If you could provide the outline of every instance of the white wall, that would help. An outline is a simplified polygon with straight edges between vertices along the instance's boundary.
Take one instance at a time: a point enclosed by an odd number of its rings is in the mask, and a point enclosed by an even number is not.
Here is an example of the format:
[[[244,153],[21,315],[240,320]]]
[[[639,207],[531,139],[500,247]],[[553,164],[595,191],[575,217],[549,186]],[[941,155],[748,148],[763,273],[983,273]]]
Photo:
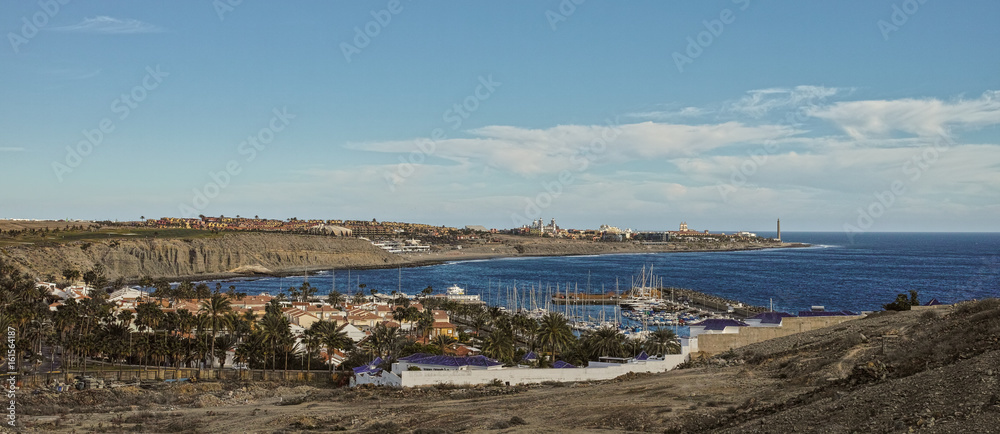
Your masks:
[[[401,387],[401,378],[390,372],[382,370],[379,374],[375,375],[362,374],[353,376],[350,381],[350,387],[355,387],[359,385],[371,384],[378,386]]]
[[[683,354],[669,355],[662,361],[649,361],[625,364],[602,368],[532,369],[509,368],[486,370],[417,371],[402,371],[402,387],[412,387],[439,384],[472,385],[489,383],[496,380],[514,385],[519,384],[539,383],[547,381],[567,382],[604,380],[612,379],[630,372],[664,372],[672,369],[688,359],[687,347]]]

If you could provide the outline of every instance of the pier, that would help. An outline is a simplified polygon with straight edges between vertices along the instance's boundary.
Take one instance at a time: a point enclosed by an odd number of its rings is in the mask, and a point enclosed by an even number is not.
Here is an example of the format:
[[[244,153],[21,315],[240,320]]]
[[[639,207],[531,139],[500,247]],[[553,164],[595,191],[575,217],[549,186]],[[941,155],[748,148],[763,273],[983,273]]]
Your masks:
[[[551,300],[553,304],[558,305],[573,304],[596,305],[617,305],[621,299],[617,295],[611,294],[597,294],[571,293],[568,295],[562,294],[554,295]]]
[[[741,302],[707,294],[688,289],[676,288],[655,288],[653,292],[653,296],[678,305],[686,301],[690,307],[729,315],[740,318],[749,318],[768,309],[764,307],[747,305]],[[551,302],[555,305],[577,304],[582,305],[617,305],[624,301],[628,300],[628,296],[619,296],[611,293],[605,294],[568,293],[570,294],[559,294],[552,297]]]

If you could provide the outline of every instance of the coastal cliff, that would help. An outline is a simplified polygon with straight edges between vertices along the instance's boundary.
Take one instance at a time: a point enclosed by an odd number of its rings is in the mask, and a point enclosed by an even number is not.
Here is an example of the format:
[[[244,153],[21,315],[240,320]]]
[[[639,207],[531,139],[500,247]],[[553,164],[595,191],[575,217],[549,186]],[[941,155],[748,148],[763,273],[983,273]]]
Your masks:
[[[407,263],[403,258],[386,252],[361,239],[267,233],[228,233],[191,239],[129,238],[90,242],[75,242],[48,246],[26,245],[3,248],[2,256],[16,263],[33,275],[42,278],[50,275],[60,277],[63,270],[69,268],[86,271],[98,264],[105,266],[109,280],[123,277],[130,279],[146,276],[170,278],[255,273],[291,272],[311,269],[332,268],[393,266]]]
[[[220,278],[249,274],[289,274],[322,269],[369,268],[426,265],[448,261],[521,256],[557,256],[634,253],[749,250],[782,247],[799,247],[805,245],[770,242],[686,242],[655,244],[644,244],[636,242],[603,242],[503,235],[492,235],[490,243],[479,240],[453,245],[435,244],[429,253],[392,254],[374,246],[365,239],[279,233],[213,233],[205,231],[188,237],[145,237],[116,234],[108,238],[83,241],[27,243],[0,248],[0,257],[16,264],[38,279],[60,278],[64,269],[87,271],[99,264],[105,268],[108,279],[113,280],[122,277],[133,281],[142,276],[171,278]]]

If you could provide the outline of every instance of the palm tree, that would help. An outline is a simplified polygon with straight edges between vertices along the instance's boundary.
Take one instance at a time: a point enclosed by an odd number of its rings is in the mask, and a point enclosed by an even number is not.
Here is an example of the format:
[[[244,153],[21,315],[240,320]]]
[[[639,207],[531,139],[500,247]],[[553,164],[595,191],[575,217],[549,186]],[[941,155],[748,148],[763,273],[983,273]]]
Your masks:
[[[76,326],[78,318],[76,313],[77,305],[74,299],[69,299],[61,308],[57,310],[53,316],[56,338],[63,353],[62,364],[66,364],[67,356],[70,356],[72,352],[71,347],[68,345],[69,335]],[[0,318],[0,325],[2,325],[2,318]]]
[[[154,285],[155,289],[151,295],[155,298],[160,300],[167,299],[174,297],[174,290],[170,284],[167,280],[162,278],[155,281]]]
[[[335,307],[339,307],[343,302],[345,297],[339,291],[333,290],[328,294],[327,299],[327,303]]]
[[[272,371],[276,371],[276,357],[277,351],[285,339],[286,336],[290,336],[289,321],[285,316],[278,314],[272,314],[268,313],[261,320],[261,329],[270,348],[270,352],[272,361]]]
[[[307,302],[315,295],[318,290],[318,288],[312,286],[307,282],[303,282],[303,283],[298,290],[301,300],[299,301]]]
[[[621,357],[624,353],[624,342],[625,338],[623,334],[615,328],[607,327],[601,327],[595,331],[587,334],[583,340],[588,350],[590,358],[605,356],[612,357]]]
[[[143,288],[144,292],[148,293],[150,287],[153,287],[155,282],[153,278],[148,275],[144,275],[146,276],[141,277],[139,281],[139,285]]]
[[[223,335],[225,336],[220,336],[214,340],[214,351],[213,356],[219,360],[220,369],[224,367],[227,352],[235,348],[239,341],[234,337],[230,335]]]
[[[366,298],[363,293],[359,289],[354,295],[351,300],[351,303],[357,305],[363,304],[366,302]]]
[[[427,309],[422,312],[417,320],[417,327],[421,332],[421,338],[429,336],[429,331],[432,329],[434,322],[433,314]]]
[[[212,291],[208,285],[204,283],[201,283],[195,286],[194,292],[195,298],[197,298],[199,302],[203,299],[207,299],[212,295]],[[220,286],[222,284],[216,284]]]
[[[451,337],[444,335],[439,335],[434,338],[434,343],[438,345],[443,355],[445,352],[445,348],[456,340]]]
[[[403,337],[399,333],[399,327],[386,327],[383,323],[379,323],[372,329],[372,333],[369,337],[367,341],[369,353],[371,354],[372,358],[379,357],[386,359],[391,359],[402,346]]]
[[[311,372],[311,362],[315,353],[323,343],[323,336],[315,327],[311,327],[304,332],[302,341],[304,343],[306,355],[306,368],[307,372]],[[316,322],[312,325],[315,326]]]
[[[512,363],[515,351],[513,337],[504,331],[495,330],[488,335],[484,341],[483,352],[488,356],[506,363]]]
[[[551,352],[551,358],[554,362],[557,351],[568,346],[573,341],[574,337],[566,319],[562,314],[554,312],[549,312],[541,319],[537,335],[539,341],[543,344],[542,349],[546,344]]]
[[[155,334],[157,329],[164,319],[164,315],[158,304],[150,303],[141,303],[136,308],[136,315],[135,324],[140,330],[147,331],[152,331],[152,337],[155,338]],[[152,355],[156,347],[154,338],[149,341],[149,351],[145,354]],[[145,362],[144,369],[145,371]]]
[[[282,336],[279,342],[278,348],[282,353],[284,357],[284,366],[283,370],[287,373],[288,367],[288,356],[296,352],[297,345],[293,337],[289,332],[289,334]]]
[[[63,270],[62,275],[68,280],[66,281],[74,282],[80,279],[81,275],[80,270],[67,268],[67,269]]]
[[[231,324],[227,324],[227,315],[231,310],[231,302],[229,298],[217,292],[212,294],[210,298],[202,302],[201,311],[208,315],[212,331],[210,349],[209,354],[213,357],[212,364],[215,365],[215,340],[217,336],[217,332],[220,326],[231,326]]]
[[[660,328],[653,331],[644,343],[644,349],[654,355],[680,354],[681,346],[676,335],[672,330],[664,328]]]
[[[175,288],[173,296],[171,302],[175,299],[186,299],[193,298],[196,294],[195,285],[190,281],[184,280]]]
[[[347,324],[346,322],[339,325],[330,321],[323,320],[315,323],[312,326],[322,338],[322,343],[326,348],[329,361],[329,367],[331,374],[333,369],[333,360],[334,351],[338,349],[345,351],[350,350],[353,346],[353,342],[347,335],[345,331]]]
[[[513,329],[520,334],[521,339],[528,343],[531,348],[534,349],[535,343],[535,336],[538,330],[538,323],[533,319],[529,317],[524,312],[520,312],[515,314],[512,320]]]
[[[267,353],[266,337],[262,330],[254,330],[249,336],[245,337],[241,343],[236,347],[235,356],[235,362],[244,364],[252,370],[256,366],[260,366],[262,370],[266,368],[265,361],[265,356]]]

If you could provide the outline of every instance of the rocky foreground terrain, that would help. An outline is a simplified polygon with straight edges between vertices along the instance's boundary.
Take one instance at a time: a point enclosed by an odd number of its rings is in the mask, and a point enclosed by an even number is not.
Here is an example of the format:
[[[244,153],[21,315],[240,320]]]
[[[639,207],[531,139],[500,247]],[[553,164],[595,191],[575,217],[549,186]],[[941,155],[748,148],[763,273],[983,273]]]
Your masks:
[[[758,343],[714,358],[694,361],[681,369],[661,374],[631,375],[604,382],[523,386],[431,387],[412,389],[339,389],[324,385],[228,383],[161,384],[56,394],[48,391],[24,392],[18,403],[24,432],[318,432],[341,431],[390,433],[505,432],[693,432],[770,433],[787,432],[871,432],[984,433],[1000,431],[1000,299],[990,299],[947,309],[879,313],[832,327]]]

